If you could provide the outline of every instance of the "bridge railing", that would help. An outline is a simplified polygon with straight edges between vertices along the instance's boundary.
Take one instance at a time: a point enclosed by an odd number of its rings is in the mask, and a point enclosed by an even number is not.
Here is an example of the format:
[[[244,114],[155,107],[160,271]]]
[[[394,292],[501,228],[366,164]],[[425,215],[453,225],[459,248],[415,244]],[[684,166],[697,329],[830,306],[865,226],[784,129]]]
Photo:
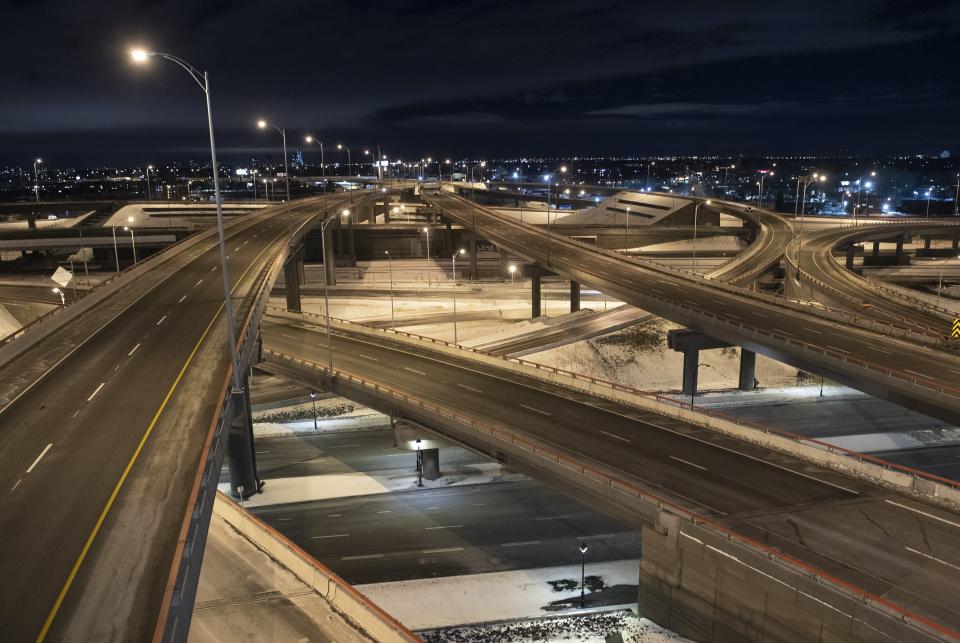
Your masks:
[[[617,492],[671,514],[694,525],[714,530],[726,540],[743,546],[804,575],[806,579],[856,597],[866,605],[881,608],[908,625],[914,625],[942,636],[960,638],[960,633],[938,623],[926,616],[907,609],[880,596],[862,589],[826,571],[734,530],[714,520],[649,491],[636,482],[624,478],[621,472],[609,469],[600,463],[586,462],[584,457],[562,451],[539,440],[520,435],[508,426],[494,421],[455,411],[420,397],[411,395],[369,379],[338,369],[331,372],[322,364],[265,348],[264,352],[282,360],[309,368],[352,383],[375,393],[412,406],[432,415],[444,418],[522,450],[530,456],[559,466]]]
[[[331,317],[331,321],[342,327],[354,327],[366,333],[374,333],[386,336],[406,337],[417,341],[453,349],[468,354],[475,354],[490,360],[513,363],[540,371],[561,375],[579,381],[640,397],[662,402],[708,416],[727,420],[737,425],[755,429],[764,433],[786,438],[796,443],[811,445],[831,453],[847,456],[854,460],[878,465],[885,469],[902,473],[917,479],[927,480],[960,490],[960,482],[948,479],[913,468],[891,462],[862,453],[836,446],[826,442],[713,410],[708,407],[683,402],[662,393],[640,389],[583,374],[538,363],[520,358],[504,356],[438,339],[394,329],[374,327],[363,323]],[[268,306],[267,310],[279,315],[309,317],[325,321],[327,316],[306,312],[294,312],[278,307]],[[840,352],[822,349],[823,354],[839,359],[854,361],[866,368],[874,367],[864,360],[857,360]],[[960,400],[960,390],[940,386],[941,391]],[[783,336],[787,341],[793,338]]]

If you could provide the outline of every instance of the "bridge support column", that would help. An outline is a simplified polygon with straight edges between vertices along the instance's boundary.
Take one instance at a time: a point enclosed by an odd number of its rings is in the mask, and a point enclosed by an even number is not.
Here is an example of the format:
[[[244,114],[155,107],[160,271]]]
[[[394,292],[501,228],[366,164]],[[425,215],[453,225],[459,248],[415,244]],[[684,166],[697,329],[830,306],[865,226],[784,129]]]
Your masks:
[[[695,349],[687,349],[683,351],[682,393],[685,396],[694,397],[697,393],[698,374],[699,358],[699,350]]]
[[[531,280],[531,317],[534,318],[541,316],[541,271],[538,265],[527,266],[527,271]]]
[[[334,221],[333,225],[336,230],[336,238],[335,255],[338,254],[342,255],[345,254],[345,245],[343,225],[341,216],[337,216]]]
[[[854,261],[856,250],[854,246],[850,246],[846,248],[846,261],[845,265],[848,270],[852,270],[854,267]]]
[[[896,238],[896,255],[898,259],[903,254],[904,237],[902,235]]]
[[[510,278],[508,263],[508,254],[506,250],[500,249],[500,272],[501,278],[505,280]]]
[[[450,221],[446,221],[445,226],[445,237],[446,255],[450,256],[458,249],[454,248],[452,229]]]
[[[259,492],[262,484],[257,475],[249,391],[249,380],[245,376],[243,388],[231,392],[228,440],[227,444],[228,462],[231,495],[238,499],[241,495],[240,489],[242,486],[242,498],[247,498]]]
[[[749,391],[754,390],[756,381],[755,376],[756,353],[741,347],[739,375],[739,390],[744,391]]]
[[[263,358],[263,346],[262,329],[258,327],[257,336],[257,352],[256,363],[260,363],[264,361]]]
[[[572,280],[570,282],[570,312],[572,313],[580,310],[580,283]]]
[[[328,286],[336,285],[335,274],[335,264],[332,233],[329,226],[323,231],[324,241],[324,251],[323,263],[325,279]]]
[[[296,312],[301,312],[301,295],[300,288],[302,276],[303,264],[303,248],[301,247],[290,256],[284,266],[284,286],[287,309]]]
[[[880,242],[878,241],[874,241],[873,243],[872,254],[873,257],[879,256],[880,246]]]
[[[422,477],[428,480],[436,480],[440,477],[439,450],[437,447],[430,449],[424,449],[420,451],[421,455]]]

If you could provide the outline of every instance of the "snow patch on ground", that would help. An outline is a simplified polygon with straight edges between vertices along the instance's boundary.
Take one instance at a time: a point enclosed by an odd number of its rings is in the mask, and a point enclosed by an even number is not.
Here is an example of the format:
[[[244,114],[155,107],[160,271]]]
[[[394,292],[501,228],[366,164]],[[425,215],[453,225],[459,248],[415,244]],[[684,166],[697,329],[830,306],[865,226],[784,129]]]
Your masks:
[[[527,360],[640,389],[662,391],[677,390],[682,387],[682,353],[668,349],[666,343],[667,331],[681,326],[659,319],[647,324],[626,329],[607,335],[525,356]],[[739,377],[739,347],[700,351],[699,389],[737,387]],[[756,367],[756,378],[763,387],[796,384],[798,376],[797,369],[757,354]]]
[[[406,491],[417,489],[417,475],[413,472],[415,464],[415,452],[409,451],[408,468],[366,473],[336,473],[286,478],[273,478],[268,480],[261,493],[253,496],[243,503],[248,507],[258,507]],[[442,476],[436,480],[422,479],[424,488],[437,488],[491,483],[501,481],[526,479],[521,474],[506,473],[498,463],[482,463],[467,465],[447,465],[442,470]],[[218,486],[222,492],[229,493],[229,483],[222,483]]]
[[[667,641],[682,641],[686,640],[646,619],[638,617],[631,609],[618,611],[523,620],[518,622],[453,628],[420,633],[427,643],[538,643],[546,641],[553,643],[605,643],[611,635],[620,634],[624,643],[661,643]]]
[[[488,622],[543,617],[547,606],[558,599],[579,597],[580,564],[563,566],[379,583],[355,586],[363,593],[411,629],[420,630]],[[619,585],[637,585],[639,576],[639,560],[621,560],[587,565],[587,574],[601,577],[607,587]],[[574,578],[574,588],[556,592],[550,582]],[[410,596],[416,596],[417,600],[411,601]]]

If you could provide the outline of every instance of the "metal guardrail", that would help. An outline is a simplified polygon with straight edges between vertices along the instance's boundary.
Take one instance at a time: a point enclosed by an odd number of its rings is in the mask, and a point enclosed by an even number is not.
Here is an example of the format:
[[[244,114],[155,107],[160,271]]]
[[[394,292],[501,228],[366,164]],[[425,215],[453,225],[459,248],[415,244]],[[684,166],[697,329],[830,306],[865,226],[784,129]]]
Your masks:
[[[894,614],[906,624],[920,624],[925,629],[959,640],[960,632],[944,626],[921,614],[911,611],[880,596],[862,589],[827,572],[748,536],[739,533],[707,517],[680,506],[608,471],[530,439],[520,436],[506,425],[453,411],[423,399],[338,369],[330,372],[324,365],[265,348],[264,352],[281,359],[317,370],[409,404],[428,412],[464,425],[519,448],[539,459],[543,459],[597,482],[613,490],[672,514],[695,525],[716,531],[726,540],[755,551],[759,555],[799,571],[809,580],[855,596],[867,606],[879,606]]]
[[[712,417],[722,419],[738,425],[758,430],[764,433],[786,438],[795,442],[814,446],[831,453],[843,455],[855,460],[883,467],[888,470],[939,483],[960,490],[960,482],[945,478],[913,468],[883,460],[866,454],[836,446],[830,443],[730,415],[705,407],[683,402],[657,392],[638,389],[606,380],[514,357],[505,356],[425,336],[389,328],[379,328],[359,322],[330,317],[332,321],[345,326],[356,326],[366,331],[403,337],[479,355],[492,359],[508,362],[556,374],[628,394],[670,404]],[[267,306],[267,310],[273,310],[289,315],[297,315],[325,320],[327,316],[304,312],[293,312],[279,307]],[[960,389],[949,389],[955,397],[960,398]]]

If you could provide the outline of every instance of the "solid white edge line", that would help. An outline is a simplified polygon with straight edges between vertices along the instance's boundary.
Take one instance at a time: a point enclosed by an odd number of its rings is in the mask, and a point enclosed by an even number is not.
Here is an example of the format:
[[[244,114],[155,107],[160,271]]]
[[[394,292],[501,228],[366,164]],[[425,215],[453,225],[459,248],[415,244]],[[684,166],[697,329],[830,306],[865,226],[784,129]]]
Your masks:
[[[708,468],[694,463],[684,459],[676,457],[671,455],[670,458],[677,461],[688,465],[704,471],[708,471]]]

